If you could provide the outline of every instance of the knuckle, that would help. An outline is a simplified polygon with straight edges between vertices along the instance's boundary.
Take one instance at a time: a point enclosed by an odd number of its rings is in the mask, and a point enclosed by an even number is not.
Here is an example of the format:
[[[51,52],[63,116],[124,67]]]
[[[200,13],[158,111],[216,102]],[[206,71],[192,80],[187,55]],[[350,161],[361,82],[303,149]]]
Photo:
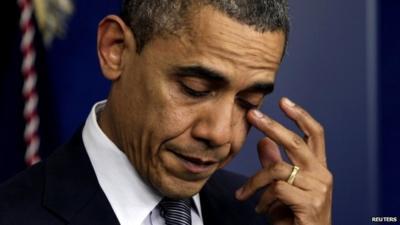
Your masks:
[[[269,118],[264,118],[264,120],[263,120],[265,125],[268,127],[272,128],[276,127],[276,122],[273,120]]]
[[[321,136],[323,136],[325,132],[325,130],[323,126],[318,122],[316,122],[315,129],[316,133],[320,135]]]
[[[329,186],[333,184],[334,177],[333,175],[327,168],[323,167],[321,169],[321,166],[319,170],[321,171],[319,177],[320,177],[320,181]]]
[[[302,140],[299,136],[295,135],[292,135],[291,139],[290,146],[291,147],[294,149],[298,149],[302,147],[303,145],[303,138]]]
[[[324,176],[320,184],[319,191],[324,195],[325,195],[331,192],[333,184],[333,175],[328,171]]]
[[[315,209],[321,209],[323,205],[323,201],[324,202],[321,198],[313,198],[311,202],[311,207]]]
[[[270,189],[271,189],[271,193],[276,196],[278,192],[278,186],[277,188],[278,184],[278,181],[277,181],[273,183],[272,182]]]
[[[303,108],[299,106],[298,105],[298,109],[300,113],[303,117],[310,117],[310,116],[307,111]]]
[[[299,106],[298,108],[300,113],[299,114],[302,118],[306,119],[310,119],[311,117],[311,115],[303,108]]]
[[[329,192],[330,189],[328,185],[322,185],[320,188],[320,190],[324,196],[325,195]]]
[[[281,174],[284,170],[284,165],[282,163],[278,162],[273,162],[275,163],[272,163],[269,169],[270,171],[270,173],[275,174]]]
[[[331,172],[328,171],[326,175],[325,174],[326,183],[329,185],[327,186],[332,186],[334,181],[334,178]]]
[[[282,197],[283,192],[284,190],[283,181],[276,181],[273,186],[273,191],[278,198]]]

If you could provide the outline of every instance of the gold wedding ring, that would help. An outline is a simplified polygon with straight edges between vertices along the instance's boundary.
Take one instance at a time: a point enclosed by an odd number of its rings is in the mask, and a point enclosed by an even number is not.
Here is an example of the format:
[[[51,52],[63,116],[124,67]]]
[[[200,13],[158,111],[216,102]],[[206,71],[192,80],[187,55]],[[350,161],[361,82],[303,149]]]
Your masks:
[[[291,173],[288,179],[287,178],[287,183],[291,184],[292,185],[295,179],[297,174],[299,173],[297,172],[301,169],[297,166],[293,166],[292,172]]]

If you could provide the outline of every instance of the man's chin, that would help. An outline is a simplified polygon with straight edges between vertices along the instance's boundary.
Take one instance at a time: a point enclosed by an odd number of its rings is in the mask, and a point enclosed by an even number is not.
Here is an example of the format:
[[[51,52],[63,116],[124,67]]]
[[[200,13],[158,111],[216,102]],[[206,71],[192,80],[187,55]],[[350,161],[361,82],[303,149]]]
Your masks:
[[[175,178],[172,179],[165,179],[161,181],[161,185],[157,187],[155,187],[162,195],[173,199],[178,199],[189,198],[199,193],[209,178],[197,181],[187,181]]]

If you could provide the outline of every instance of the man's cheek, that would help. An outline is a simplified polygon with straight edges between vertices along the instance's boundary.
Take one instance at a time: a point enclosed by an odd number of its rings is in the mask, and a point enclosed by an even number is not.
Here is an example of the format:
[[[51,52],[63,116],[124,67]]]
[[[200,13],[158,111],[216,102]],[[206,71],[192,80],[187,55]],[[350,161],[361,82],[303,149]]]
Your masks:
[[[178,107],[176,107],[169,110],[165,110],[162,114],[162,120],[158,120],[160,121],[156,124],[156,129],[163,129],[163,133],[165,133],[172,138],[177,136],[181,134],[187,130],[190,127],[192,119],[192,115],[190,111],[185,110],[181,110],[180,111]]]
[[[239,153],[245,141],[247,135],[247,131],[245,126],[243,126],[238,129],[233,129],[233,133],[230,147],[229,152],[226,157],[224,161],[221,163],[220,168],[224,167],[227,164]]]
[[[234,147],[238,152],[245,142],[247,136],[251,127],[247,121],[241,121],[239,124],[238,122],[234,128],[233,127],[234,132],[232,142],[232,147]]]

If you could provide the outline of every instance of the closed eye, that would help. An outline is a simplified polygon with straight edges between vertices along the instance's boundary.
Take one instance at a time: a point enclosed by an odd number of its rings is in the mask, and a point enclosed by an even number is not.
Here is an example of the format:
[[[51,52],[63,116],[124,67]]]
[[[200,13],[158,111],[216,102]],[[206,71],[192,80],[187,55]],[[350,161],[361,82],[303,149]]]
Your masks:
[[[255,109],[253,108],[258,108],[259,106],[258,104],[256,105],[249,102],[243,99],[238,98],[237,101],[238,101],[240,106],[244,108],[246,110]]]
[[[204,97],[208,95],[211,92],[209,91],[204,91],[196,90],[186,85],[182,82],[180,82],[180,84],[182,88],[184,93],[192,97],[196,97],[196,98],[200,97]]]

